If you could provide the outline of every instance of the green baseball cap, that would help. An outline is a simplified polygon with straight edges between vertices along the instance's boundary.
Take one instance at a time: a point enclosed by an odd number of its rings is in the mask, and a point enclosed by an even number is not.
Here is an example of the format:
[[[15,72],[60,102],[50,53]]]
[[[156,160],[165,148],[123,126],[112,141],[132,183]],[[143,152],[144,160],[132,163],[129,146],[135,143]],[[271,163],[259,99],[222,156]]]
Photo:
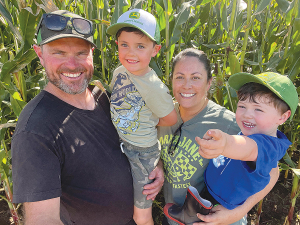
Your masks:
[[[78,38],[85,40],[92,44],[93,47],[97,47],[93,42],[93,26],[92,22],[76,14],[70,12],[66,10],[58,10],[50,13],[44,14],[41,19],[37,28],[37,45],[43,45],[58,39],[71,37]]]
[[[160,42],[160,32],[158,24],[154,16],[151,14],[141,9],[133,9],[124,13],[118,18],[117,23],[116,23],[112,25],[107,28],[107,33],[111,35],[115,35],[118,31],[120,29],[124,27],[133,27],[138,29],[144,33],[146,35],[152,40],[156,42],[158,45]]]
[[[297,108],[299,100],[298,98],[298,94],[294,85],[290,79],[286,76],[277,73],[271,72],[266,72],[256,75],[241,72],[231,75],[228,81],[229,85],[236,90],[239,90],[244,84],[248,83],[253,82],[261,84],[265,86],[278,96],[282,100],[287,103],[291,110],[291,114],[290,119],[292,118]]]

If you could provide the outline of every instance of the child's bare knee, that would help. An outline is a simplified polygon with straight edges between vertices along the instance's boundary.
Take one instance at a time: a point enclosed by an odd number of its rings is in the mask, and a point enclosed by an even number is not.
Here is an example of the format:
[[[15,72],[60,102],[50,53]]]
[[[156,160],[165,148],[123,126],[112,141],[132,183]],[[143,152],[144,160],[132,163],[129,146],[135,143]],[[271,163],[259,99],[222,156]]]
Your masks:
[[[136,224],[139,225],[153,225],[154,223],[152,217],[152,210],[151,208],[145,209],[141,209],[134,207],[134,213],[133,218]]]

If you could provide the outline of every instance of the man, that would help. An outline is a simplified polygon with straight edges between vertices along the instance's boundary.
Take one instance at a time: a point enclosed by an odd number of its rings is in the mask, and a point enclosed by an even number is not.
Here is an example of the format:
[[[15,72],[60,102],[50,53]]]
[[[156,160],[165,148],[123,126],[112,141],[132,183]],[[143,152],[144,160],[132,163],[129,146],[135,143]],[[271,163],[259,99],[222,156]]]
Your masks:
[[[43,91],[27,104],[20,116],[12,141],[12,152],[14,192],[13,199],[15,203],[24,202],[26,224],[90,224],[102,224],[117,225],[134,224],[132,219],[133,209],[133,190],[130,169],[127,159],[120,149],[118,135],[110,120],[109,103],[108,97],[97,88],[87,87],[93,75],[93,63],[92,52],[94,47],[91,22],[75,14],[61,10],[48,14],[44,14],[37,29],[37,45],[34,45],[34,49],[45,69],[49,82]],[[148,198],[154,199],[163,183],[163,172],[161,168],[156,168],[149,177],[156,180],[151,184],[145,186],[144,194],[148,194]]]

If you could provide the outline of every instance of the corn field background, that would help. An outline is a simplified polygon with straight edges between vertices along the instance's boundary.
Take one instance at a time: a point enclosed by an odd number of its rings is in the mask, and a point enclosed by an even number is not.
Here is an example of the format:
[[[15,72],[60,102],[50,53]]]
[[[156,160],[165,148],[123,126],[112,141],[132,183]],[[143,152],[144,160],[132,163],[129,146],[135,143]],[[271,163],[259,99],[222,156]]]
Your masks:
[[[242,71],[256,74],[267,71],[272,71],[287,75],[294,83],[299,94],[300,78],[300,0],[193,0],[189,1],[177,0],[66,0],[0,0],[0,142],[0,170],[1,182],[3,187],[0,198],[7,203],[11,214],[12,221],[6,224],[22,224],[20,206],[11,203],[13,188],[11,176],[11,160],[10,145],[15,126],[21,111],[26,104],[43,89],[46,83],[45,73],[31,46],[36,43],[35,34],[36,27],[42,14],[61,9],[65,9],[78,14],[93,21],[95,30],[94,40],[98,48],[94,52],[94,62],[95,68],[94,79],[101,80],[105,85],[109,84],[113,71],[118,65],[117,47],[114,37],[106,34],[107,27],[116,22],[118,17],[124,12],[133,8],[141,8],[151,13],[156,17],[160,27],[162,49],[155,59],[151,60],[151,66],[165,83],[171,88],[169,77],[172,59],[175,54],[188,47],[198,48],[206,52],[210,59],[214,82],[210,95],[210,99],[235,112],[237,99],[235,92],[226,84],[230,75]],[[298,108],[292,120],[279,127],[293,143],[284,158],[280,162],[281,178],[281,188],[288,191],[288,209],[282,221],[268,221],[262,224],[299,224],[300,211],[299,202],[300,155],[299,151],[300,125],[300,112]],[[154,204],[155,222],[160,225],[163,204],[160,195]],[[254,210],[258,221],[260,212],[264,210],[263,200]],[[279,206],[283,202],[275,202],[274,205]],[[290,189],[286,189],[288,181]]]

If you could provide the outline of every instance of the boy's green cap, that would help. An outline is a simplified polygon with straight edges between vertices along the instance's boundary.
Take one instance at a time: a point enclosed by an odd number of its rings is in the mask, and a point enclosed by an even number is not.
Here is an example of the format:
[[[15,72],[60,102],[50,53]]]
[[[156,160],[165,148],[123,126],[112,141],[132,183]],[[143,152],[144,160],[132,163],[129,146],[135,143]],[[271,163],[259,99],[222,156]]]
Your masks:
[[[151,14],[141,9],[133,9],[124,13],[118,18],[117,23],[114,24],[108,27],[107,32],[107,33],[111,35],[115,35],[118,31],[120,29],[124,27],[133,27],[138,29],[144,33],[146,35],[152,40],[156,42],[158,44],[160,44],[160,32],[158,24],[154,16]]]
[[[239,90],[244,84],[252,82],[258,83],[263,85],[270,89],[274,93],[281,99],[289,106],[291,110],[291,114],[290,119],[292,118],[297,108],[299,100],[297,92],[295,87],[292,82],[287,76],[281,75],[277,73],[271,72],[267,72],[256,75],[241,72],[230,76],[228,82],[230,86],[236,90]]]

